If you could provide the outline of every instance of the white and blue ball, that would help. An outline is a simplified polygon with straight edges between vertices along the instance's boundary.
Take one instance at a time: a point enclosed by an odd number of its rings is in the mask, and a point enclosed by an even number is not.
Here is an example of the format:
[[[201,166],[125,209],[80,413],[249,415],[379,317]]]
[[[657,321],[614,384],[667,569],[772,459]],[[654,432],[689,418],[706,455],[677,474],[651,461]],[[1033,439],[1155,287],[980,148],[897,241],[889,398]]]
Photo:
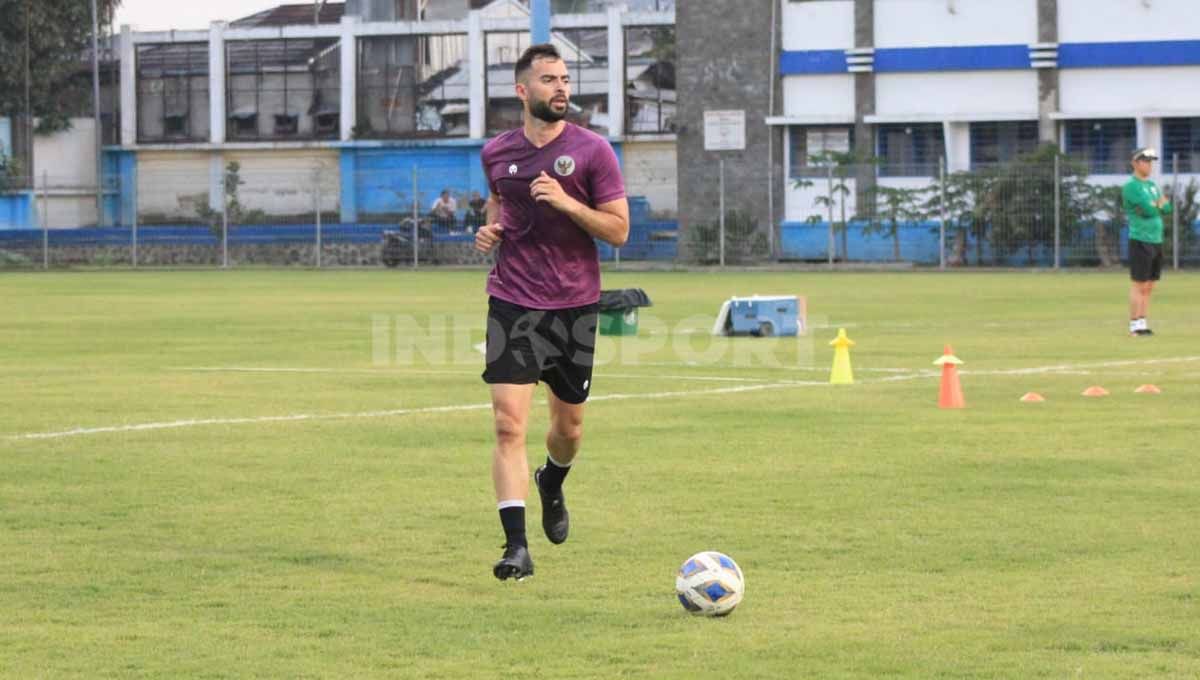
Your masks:
[[[745,586],[743,573],[739,566],[727,555],[713,550],[698,553],[687,559],[679,569],[676,580],[676,591],[680,604],[691,614],[709,616],[723,616],[729,614],[742,600]]]

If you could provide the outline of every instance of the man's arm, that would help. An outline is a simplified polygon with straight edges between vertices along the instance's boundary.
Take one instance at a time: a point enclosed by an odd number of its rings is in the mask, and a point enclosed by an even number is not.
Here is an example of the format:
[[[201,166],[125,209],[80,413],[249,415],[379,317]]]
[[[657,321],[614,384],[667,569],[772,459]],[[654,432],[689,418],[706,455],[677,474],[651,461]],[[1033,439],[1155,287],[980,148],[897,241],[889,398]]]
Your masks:
[[[1172,205],[1168,197],[1164,194],[1160,194],[1160,198],[1156,201],[1155,205],[1163,215],[1170,214],[1172,211]]]
[[[1148,192],[1139,185],[1131,181],[1124,186],[1122,190],[1123,201],[1126,207],[1135,211],[1142,217],[1151,217],[1158,214],[1158,209],[1150,198]]]
[[[501,211],[500,200],[497,193],[492,193],[486,203],[486,224],[482,226],[476,231],[475,246],[476,250],[483,253],[488,253],[499,244],[502,238],[503,227],[499,222]]]
[[[536,201],[546,203],[565,214],[578,226],[590,235],[616,247],[620,247],[626,243],[629,233],[629,212],[627,199],[623,197],[616,200],[600,204],[594,209],[567,195],[557,180],[543,172],[531,183],[531,193]]]

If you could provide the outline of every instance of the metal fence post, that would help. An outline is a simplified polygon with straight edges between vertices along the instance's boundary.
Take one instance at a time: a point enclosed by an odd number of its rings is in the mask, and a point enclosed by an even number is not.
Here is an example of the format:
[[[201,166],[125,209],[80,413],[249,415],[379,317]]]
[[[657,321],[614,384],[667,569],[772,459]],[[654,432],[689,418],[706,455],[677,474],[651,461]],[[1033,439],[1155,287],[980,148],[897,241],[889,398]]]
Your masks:
[[[228,268],[228,233],[229,229],[228,220],[228,197],[223,195],[222,200],[223,205],[222,208],[222,268]]]
[[[418,187],[418,169],[414,166],[412,172],[413,187],[412,196],[412,246],[413,268],[417,268],[419,264],[419,210]]]
[[[1180,256],[1179,251],[1180,247],[1178,197],[1179,191],[1179,153],[1174,153],[1172,159],[1172,166],[1174,179],[1172,187],[1172,266],[1175,271],[1179,269]],[[1192,225],[1184,225],[1190,228]]]
[[[130,180],[133,186],[129,187],[133,198],[131,220],[132,228],[132,267],[137,269],[138,263],[138,205],[137,182],[137,171],[136,164],[134,164],[133,175]],[[118,197],[122,193],[118,191]]]
[[[319,168],[313,172],[313,193],[316,233],[315,262],[318,269],[322,268],[322,227],[320,197],[320,170]]]
[[[1054,158],[1054,214],[1053,267],[1056,271],[1060,269],[1061,255],[1061,164],[1059,155],[1056,154]]]
[[[835,250],[835,242],[836,238],[834,229],[833,212],[833,167],[831,162],[827,167],[828,202],[827,206],[828,218],[827,251],[828,264],[831,270],[834,266]]]
[[[42,223],[43,241],[42,245],[43,253],[43,269],[48,270],[49,266],[48,222],[48,172],[44,172],[43,176],[42,195]]]
[[[939,158],[940,210],[939,247],[939,269],[943,271],[946,267],[946,230],[947,216],[946,193],[946,159],[944,156]]]
[[[724,160],[722,157],[719,161],[719,264],[722,268],[726,265],[725,250],[725,193]]]

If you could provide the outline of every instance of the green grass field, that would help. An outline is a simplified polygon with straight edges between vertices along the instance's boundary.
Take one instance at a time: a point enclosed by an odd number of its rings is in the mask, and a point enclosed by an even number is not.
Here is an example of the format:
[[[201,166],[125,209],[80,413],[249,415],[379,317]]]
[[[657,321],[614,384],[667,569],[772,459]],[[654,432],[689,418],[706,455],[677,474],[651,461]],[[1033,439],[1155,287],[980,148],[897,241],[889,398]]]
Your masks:
[[[607,273],[605,287],[643,287],[653,299],[636,338],[602,338],[582,456],[566,487],[573,523],[569,542],[552,547],[540,533],[537,494],[530,501],[530,539],[538,574],[524,583],[496,582],[490,570],[503,542],[490,485],[490,416],[476,343],[483,339],[483,272],[305,271],[6,273],[0,281],[0,675],[7,678],[195,677],[350,678],[1200,678],[1200,460],[1195,443],[1200,387],[1200,275],[1169,273],[1154,298],[1152,340],[1125,335],[1126,278],[1121,273]],[[674,600],[674,572],[687,556],[705,548],[728,552],[747,573],[746,601],[726,620],[691,618]],[[801,338],[713,339],[706,333],[723,298],[751,294],[804,293],[815,329]],[[966,411],[938,410],[935,360],[949,342],[961,359]],[[826,385],[838,326],[854,339],[854,386]],[[546,409],[539,403],[533,423],[531,465],[541,458]],[[1105,399],[1080,397],[1094,383],[1112,391]],[[1160,385],[1162,395],[1133,394],[1142,382]],[[1027,390],[1047,396],[1043,405],[1018,402]]]

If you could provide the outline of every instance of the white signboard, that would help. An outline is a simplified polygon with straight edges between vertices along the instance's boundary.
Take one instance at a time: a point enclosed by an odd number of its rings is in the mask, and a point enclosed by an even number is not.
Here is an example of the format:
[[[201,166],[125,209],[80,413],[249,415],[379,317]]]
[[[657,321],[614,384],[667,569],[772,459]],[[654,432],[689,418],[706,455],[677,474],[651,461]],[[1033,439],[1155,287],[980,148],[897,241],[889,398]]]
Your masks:
[[[808,130],[806,140],[808,156],[820,155],[827,152],[844,154],[850,152],[850,134],[848,128],[838,129],[823,129],[817,128]]]
[[[704,112],[704,147],[706,151],[739,150],[745,150],[745,110],[715,110]]]

